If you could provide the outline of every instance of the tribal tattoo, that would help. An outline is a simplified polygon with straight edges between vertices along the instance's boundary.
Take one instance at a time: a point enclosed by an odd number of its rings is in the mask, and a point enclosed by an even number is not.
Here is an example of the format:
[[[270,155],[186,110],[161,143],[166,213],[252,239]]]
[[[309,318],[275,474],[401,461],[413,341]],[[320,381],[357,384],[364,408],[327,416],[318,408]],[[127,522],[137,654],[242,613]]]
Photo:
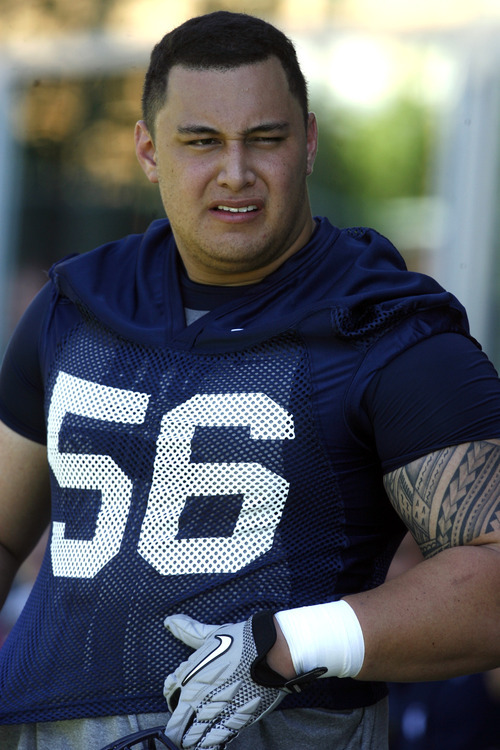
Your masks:
[[[433,452],[387,474],[384,478],[385,488],[391,502],[417,541],[424,556],[429,558],[444,549],[469,543],[480,535],[500,529],[500,439],[460,444]]]

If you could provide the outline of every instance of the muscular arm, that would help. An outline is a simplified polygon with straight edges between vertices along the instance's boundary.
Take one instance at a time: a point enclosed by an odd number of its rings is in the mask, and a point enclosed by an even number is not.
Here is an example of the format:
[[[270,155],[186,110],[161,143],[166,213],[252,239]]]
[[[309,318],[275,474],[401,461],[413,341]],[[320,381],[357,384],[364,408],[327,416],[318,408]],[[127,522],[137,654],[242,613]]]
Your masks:
[[[370,591],[345,597],[360,621],[365,643],[365,660],[357,679],[383,681],[422,681],[449,678],[456,675],[484,671],[500,666],[500,440],[492,440],[463,444],[434,452],[385,475],[385,485],[389,498],[419,544],[425,560],[403,574]],[[287,643],[278,625],[278,638],[267,659],[270,666],[289,679],[295,674]]]
[[[50,517],[50,498],[46,447],[23,437],[11,430],[0,421],[0,608],[4,602],[18,568],[34,547],[47,525]]]
[[[346,597],[358,616],[364,633],[366,650],[364,664],[358,678],[397,681],[444,679],[458,674],[486,670],[500,665],[500,440],[491,440],[464,444],[434,452],[386,475],[385,484],[389,498],[417,541],[425,558],[423,562],[402,575],[369,592]]]

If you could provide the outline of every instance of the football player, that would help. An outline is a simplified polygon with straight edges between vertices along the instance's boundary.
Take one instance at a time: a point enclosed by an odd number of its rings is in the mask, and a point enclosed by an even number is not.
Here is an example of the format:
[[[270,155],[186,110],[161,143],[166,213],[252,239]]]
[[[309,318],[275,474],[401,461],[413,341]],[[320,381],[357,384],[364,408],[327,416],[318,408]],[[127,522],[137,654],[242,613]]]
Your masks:
[[[140,233],[54,264],[48,282],[27,311],[7,350],[0,380],[0,546],[3,591],[51,518],[50,537],[42,568],[25,609],[0,654],[0,746],[84,750],[160,724],[179,749],[331,748],[377,750],[387,746],[387,681],[443,679],[500,665],[500,576],[500,383],[493,366],[470,335],[463,306],[431,278],[408,271],[392,243],[369,228],[338,229],[326,217],[313,217],[306,189],[319,142],[317,124],[308,108],[306,85],[291,42],[269,23],[241,14],[218,12],[190,20],[165,36],[153,51],[144,86],[143,119],[135,126],[136,153],[147,178],[158,186],[167,215]],[[417,541],[425,560],[397,578],[384,582],[391,558],[408,529]]]

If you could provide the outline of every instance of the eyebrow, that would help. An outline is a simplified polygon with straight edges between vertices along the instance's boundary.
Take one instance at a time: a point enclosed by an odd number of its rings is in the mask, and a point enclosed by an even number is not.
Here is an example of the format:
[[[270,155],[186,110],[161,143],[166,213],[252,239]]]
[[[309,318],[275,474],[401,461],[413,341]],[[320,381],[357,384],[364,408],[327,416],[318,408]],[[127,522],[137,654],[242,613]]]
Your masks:
[[[287,121],[273,121],[269,122],[264,122],[252,127],[246,129],[239,134],[245,137],[256,133],[283,132],[288,130],[290,126]],[[218,135],[221,133],[217,129],[210,126],[199,124],[178,125],[177,132],[181,135],[199,135],[203,134]]]

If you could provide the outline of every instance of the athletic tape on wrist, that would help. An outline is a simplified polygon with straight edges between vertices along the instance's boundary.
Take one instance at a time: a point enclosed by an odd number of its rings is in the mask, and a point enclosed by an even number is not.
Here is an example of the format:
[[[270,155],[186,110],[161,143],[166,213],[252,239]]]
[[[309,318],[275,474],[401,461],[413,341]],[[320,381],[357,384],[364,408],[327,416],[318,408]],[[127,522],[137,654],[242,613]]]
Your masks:
[[[322,677],[355,677],[361,669],[365,651],[363,635],[359,621],[352,607],[345,600],[282,611],[275,614],[289,647],[296,674],[302,674],[318,667],[326,667],[327,671]]]

